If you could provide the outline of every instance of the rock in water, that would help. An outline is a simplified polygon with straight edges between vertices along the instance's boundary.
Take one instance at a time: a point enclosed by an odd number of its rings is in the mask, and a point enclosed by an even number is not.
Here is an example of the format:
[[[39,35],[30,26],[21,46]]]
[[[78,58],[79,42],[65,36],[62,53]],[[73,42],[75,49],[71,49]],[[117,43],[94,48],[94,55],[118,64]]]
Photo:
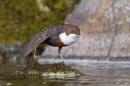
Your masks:
[[[20,68],[22,69],[18,70],[14,73],[11,75],[18,77],[25,77],[36,76],[40,76],[38,75],[42,76],[41,75],[45,78],[48,78],[53,79],[51,78],[66,79],[75,78],[77,76],[81,75],[81,72],[79,70],[71,68],[71,67],[61,63],[54,63],[52,64],[37,65],[34,65],[33,69],[32,67],[29,67],[31,66],[24,68]]]

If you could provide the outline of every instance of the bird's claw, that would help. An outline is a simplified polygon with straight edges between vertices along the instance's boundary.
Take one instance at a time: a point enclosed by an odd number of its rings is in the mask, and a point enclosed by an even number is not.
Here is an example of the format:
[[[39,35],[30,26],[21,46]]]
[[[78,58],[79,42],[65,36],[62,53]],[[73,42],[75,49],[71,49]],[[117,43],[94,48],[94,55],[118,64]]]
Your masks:
[[[65,64],[63,60],[62,63],[63,66]]]
[[[32,57],[30,61],[31,68],[33,68],[34,64],[34,59]]]

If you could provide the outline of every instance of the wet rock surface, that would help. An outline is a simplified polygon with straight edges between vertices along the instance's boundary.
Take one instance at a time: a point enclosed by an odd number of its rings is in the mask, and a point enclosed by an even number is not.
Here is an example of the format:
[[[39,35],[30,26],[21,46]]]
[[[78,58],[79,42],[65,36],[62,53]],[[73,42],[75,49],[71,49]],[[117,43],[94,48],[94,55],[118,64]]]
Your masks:
[[[12,76],[20,77],[24,77],[37,76],[43,76],[45,78],[59,78],[60,80],[60,78],[64,79],[62,78],[66,79],[71,78],[75,78],[77,76],[81,75],[81,72],[79,70],[71,68],[71,67],[66,65],[62,63],[54,63],[52,64],[37,65],[32,66],[34,67],[31,66],[22,68],[18,70],[14,73],[13,72]]]
[[[69,14],[65,21],[65,23],[73,24],[78,25],[81,31],[81,35],[79,41],[71,46],[63,48],[62,52],[63,56],[67,56],[66,57],[70,56],[74,56],[83,57],[81,56],[88,57],[130,57],[130,7],[129,0],[81,0],[79,4],[73,11],[71,14]],[[43,56],[59,56],[57,52],[57,48],[54,48],[48,45],[44,53],[43,51]]]

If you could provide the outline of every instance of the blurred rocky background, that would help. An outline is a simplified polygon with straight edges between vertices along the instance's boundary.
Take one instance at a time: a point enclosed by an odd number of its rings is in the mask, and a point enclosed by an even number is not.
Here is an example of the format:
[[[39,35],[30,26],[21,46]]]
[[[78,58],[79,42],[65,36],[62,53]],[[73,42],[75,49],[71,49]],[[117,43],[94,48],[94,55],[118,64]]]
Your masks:
[[[74,56],[87,58],[88,57],[115,57],[113,58],[122,57],[130,57],[130,4],[130,0],[49,0],[51,1],[45,0],[22,0],[24,1],[18,0],[0,0],[0,56],[3,57],[18,57],[19,54],[23,46],[29,39],[30,38],[42,29],[48,26],[59,23],[66,23],[73,24],[78,25],[81,31],[81,36],[78,42],[68,47],[63,48],[62,53],[63,57],[69,57]],[[47,56],[52,57],[59,56],[56,48],[49,46],[40,45],[37,50],[37,55]],[[43,52],[41,51],[46,50]]]
[[[44,28],[51,25],[59,23],[64,23],[64,21],[68,13],[69,14],[75,8],[79,1],[79,0],[40,0],[0,0],[0,55],[1,59],[3,56],[5,60],[5,56],[6,58],[13,57],[18,57],[23,46],[31,37]],[[44,49],[44,45],[40,45],[37,50],[37,54],[41,54],[42,53]],[[18,52],[15,52],[16,51]]]
[[[81,31],[81,36],[79,41],[73,45],[69,47],[63,48],[62,52],[64,56],[69,56],[88,57],[130,57],[130,4],[130,0],[81,0],[77,7],[69,14],[65,20],[65,24],[66,23],[74,24],[79,26]],[[48,46],[43,54],[43,56],[47,55],[47,56],[51,55],[54,56],[58,56],[57,49],[56,47],[55,49],[49,46]]]

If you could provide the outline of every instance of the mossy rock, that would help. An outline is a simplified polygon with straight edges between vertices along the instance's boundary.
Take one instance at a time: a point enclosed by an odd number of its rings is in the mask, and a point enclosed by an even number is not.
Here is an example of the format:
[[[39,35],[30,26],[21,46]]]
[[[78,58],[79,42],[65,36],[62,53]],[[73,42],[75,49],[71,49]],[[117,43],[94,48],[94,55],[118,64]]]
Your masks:
[[[76,77],[82,74],[79,70],[75,69],[74,69],[71,67],[61,63],[52,63],[54,64],[50,64],[38,65],[34,65],[32,68],[31,66],[24,68],[22,68],[18,70],[14,73],[11,75],[14,75],[18,77],[26,77],[35,76],[39,76],[39,75],[44,77],[45,78],[49,78],[47,79],[51,78],[50,79],[54,78],[63,79],[71,79]]]

